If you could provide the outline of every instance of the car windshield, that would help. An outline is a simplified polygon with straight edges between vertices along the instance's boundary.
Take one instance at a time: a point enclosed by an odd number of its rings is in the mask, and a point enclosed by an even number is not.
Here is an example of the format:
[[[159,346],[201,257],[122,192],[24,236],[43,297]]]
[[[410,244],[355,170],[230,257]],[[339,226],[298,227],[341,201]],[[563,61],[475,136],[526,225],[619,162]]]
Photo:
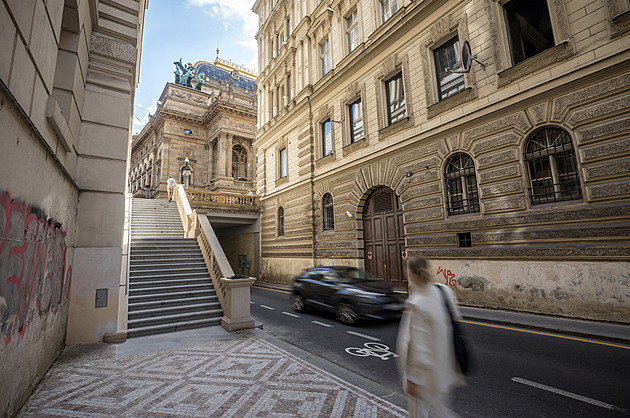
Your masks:
[[[335,272],[339,275],[341,283],[351,283],[371,281],[379,281],[379,279],[368,272],[360,269],[354,268],[334,268]]]

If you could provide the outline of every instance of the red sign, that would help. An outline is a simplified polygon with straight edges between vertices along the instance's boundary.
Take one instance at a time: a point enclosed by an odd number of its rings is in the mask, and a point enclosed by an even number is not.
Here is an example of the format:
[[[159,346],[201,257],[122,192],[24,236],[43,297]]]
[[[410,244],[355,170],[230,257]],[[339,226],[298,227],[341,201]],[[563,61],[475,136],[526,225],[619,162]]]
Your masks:
[[[402,251],[402,260],[407,260],[407,255],[406,251]]]
[[[367,254],[368,260],[372,260],[372,252],[368,252]]]

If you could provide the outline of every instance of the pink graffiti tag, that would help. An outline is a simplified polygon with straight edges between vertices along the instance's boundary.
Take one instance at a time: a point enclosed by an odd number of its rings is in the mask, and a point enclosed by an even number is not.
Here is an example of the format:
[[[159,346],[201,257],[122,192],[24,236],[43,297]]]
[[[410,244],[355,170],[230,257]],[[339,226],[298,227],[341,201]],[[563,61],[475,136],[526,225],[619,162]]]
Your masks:
[[[444,269],[440,266],[436,274],[438,275],[442,273],[445,279],[445,284],[448,286],[456,287],[457,283],[455,279],[456,275],[449,270]]]
[[[31,322],[37,317],[44,318],[50,313],[54,315],[68,302],[72,270],[66,259],[67,247],[65,241],[66,233],[61,228],[61,224],[46,216],[44,212],[24,202],[12,199],[10,192],[0,192],[0,266],[4,267],[0,272],[0,297],[6,302],[5,313],[0,329],[0,339],[8,345],[16,334],[23,337]]]

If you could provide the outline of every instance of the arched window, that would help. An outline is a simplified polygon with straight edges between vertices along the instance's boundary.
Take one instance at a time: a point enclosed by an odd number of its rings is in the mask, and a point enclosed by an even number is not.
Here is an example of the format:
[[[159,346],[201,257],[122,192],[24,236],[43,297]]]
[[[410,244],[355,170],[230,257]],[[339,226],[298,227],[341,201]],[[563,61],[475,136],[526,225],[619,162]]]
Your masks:
[[[333,199],[331,193],[326,193],[323,197],[322,203],[323,213],[322,211],[323,219],[323,226],[324,230],[334,230],[334,216]]]
[[[582,199],[582,194],[575,153],[570,135],[563,128],[552,126],[540,128],[531,134],[525,145],[524,159],[527,166],[529,177],[529,193],[532,204],[537,204],[578,199]]]
[[[278,236],[284,236],[284,210],[281,206],[278,210],[277,223],[277,232]]]
[[[445,182],[446,186],[448,214],[451,215],[467,213],[479,212],[479,204],[474,163],[471,157],[463,153],[459,153],[452,156],[447,162],[445,169]]]
[[[247,152],[243,146],[239,145],[235,145],[232,150],[232,177],[235,179],[247,179]]]

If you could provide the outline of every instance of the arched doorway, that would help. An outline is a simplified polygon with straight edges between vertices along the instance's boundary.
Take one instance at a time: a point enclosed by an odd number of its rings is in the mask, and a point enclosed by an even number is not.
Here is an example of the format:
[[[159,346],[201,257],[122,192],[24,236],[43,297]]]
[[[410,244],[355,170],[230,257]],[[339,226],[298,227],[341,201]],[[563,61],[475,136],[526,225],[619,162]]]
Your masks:
[[[405,249],[405,243],[403,219],[403,212],[400,201],[392,189],[382,186],[373,191],[368,198],[363,210],[363,223],[365,252],[365,267],[367,271],[380,278],[387,281],[397,288],[407,289],[407,279],[406,264],[403,259],[403,253]]]

